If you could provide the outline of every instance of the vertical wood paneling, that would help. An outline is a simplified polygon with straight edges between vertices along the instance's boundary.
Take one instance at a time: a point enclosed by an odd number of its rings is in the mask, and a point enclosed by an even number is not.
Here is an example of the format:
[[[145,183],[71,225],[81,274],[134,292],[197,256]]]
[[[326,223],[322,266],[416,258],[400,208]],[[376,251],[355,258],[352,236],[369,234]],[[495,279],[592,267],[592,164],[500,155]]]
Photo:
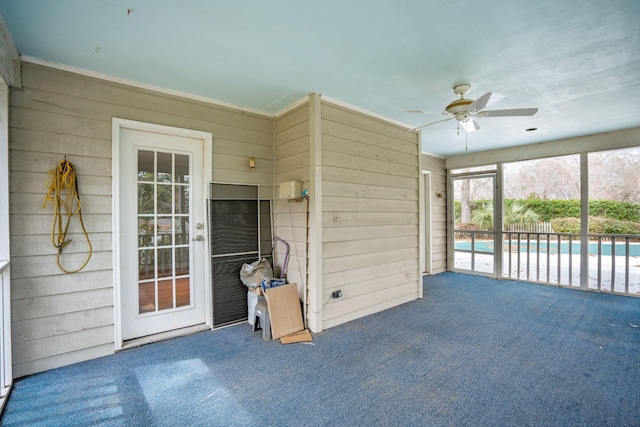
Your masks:
[[[371,117],[328,103],[322,103],[323,221],[323,325],[328,328],[417,298],[421,279],[419,272],[419,155],[418,138],[416,133]],[[336,290],[342,290],[341,299],[332,299],[331,293]]]
[[[112,353],[114,349],[113,290],[111,231],[112,199],[111,189],[112,169],[112,118],[116,117],[213,133],[213,176],[216,181],[260,184],[262,198],[271,198],[273,194],[273,118],[102,80],[34,64],[23,63],[22,89],[12,91],[10,101],[10,134],[9,149],[12,258],[15,257],[15,278],[12,282],[13,321],[17,332],[14,336],[14,375],[20,376]],[[86,228],[95,239],[94,254],[86,269],[74,275],[63,275],[56,265],[54,247],[46,248],[50,238],[52,207],[42,208],[47,174],[65,155],[77,168]],[[78,262],[86,253],[79,235],[75,235],[67,255],[69,262]],[[249,169],[249,157],[257,159],[255,172]]]

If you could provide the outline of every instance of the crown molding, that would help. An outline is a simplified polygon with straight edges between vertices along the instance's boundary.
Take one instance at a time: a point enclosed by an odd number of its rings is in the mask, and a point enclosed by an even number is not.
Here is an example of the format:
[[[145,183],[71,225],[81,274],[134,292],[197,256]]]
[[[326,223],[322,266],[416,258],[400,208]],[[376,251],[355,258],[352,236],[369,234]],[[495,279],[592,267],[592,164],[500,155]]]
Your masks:
[[[22,61],[33,64],[39,65],[103,80],[152,91],[160,93],[198,101],[213,105],[219,106],[250,113],[270,118],[274,118],[273,114],[264,111],[227,102],[186,92],[179,91],[165,88],[115,76],[57,62],[29,56],[22,54]]]

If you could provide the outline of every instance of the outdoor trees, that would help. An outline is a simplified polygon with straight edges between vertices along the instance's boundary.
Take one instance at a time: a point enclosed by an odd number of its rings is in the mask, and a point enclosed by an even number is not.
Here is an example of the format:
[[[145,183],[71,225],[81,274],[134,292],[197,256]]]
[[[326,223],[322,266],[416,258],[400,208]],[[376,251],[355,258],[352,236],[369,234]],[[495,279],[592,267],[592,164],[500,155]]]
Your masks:
[[[556,199],[567,200],[580,198],[580,173],[579,156],[565,156],[560,157],[512,163],[505,165],[505,198],[516,199],[523,199],[528,198],[548,200]]]
[[[574,232],[580,229],[580,217],[581,203],[580,155],[565,156],[510,163],[504,165],[504,223],[527,223],[553,220],[561,228],[563,223]],[[616,221],[640,223],[640,148],[592,153],[588,154],[589,186],[589,215],[597,229],[616,230],[632,230],[640,227],[627,224],[623,226]],[[493,206],[487,202],[493,200],[493,193],[488,179],[463,178],[455,181],[455,204],[456,221],[466,228],[493,229]],[[538,216],[522,216],[527,212]],[[608,220],[603,226],[602,218]],[[564,218],[574,218],[565,222]],[[570,232],[564,229],[555,231]]]
[[[640,148],[634,148],[632,149],[620,150],[592,153],[589,154],[589,187],[590,199],[603,200],[611,200],[622,201],[640,204]]]

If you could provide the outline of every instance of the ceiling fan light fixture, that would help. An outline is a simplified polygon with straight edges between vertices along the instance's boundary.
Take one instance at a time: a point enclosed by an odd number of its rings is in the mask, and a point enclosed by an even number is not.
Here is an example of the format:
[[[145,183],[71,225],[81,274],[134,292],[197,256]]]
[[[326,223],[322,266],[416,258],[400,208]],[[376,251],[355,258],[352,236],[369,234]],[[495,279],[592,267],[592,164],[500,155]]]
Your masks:
[[[480,128],[476,121],[469,117],[469,118],[460,121],[459,123],[462,128],[468,133],[473,132],[480,129]]]

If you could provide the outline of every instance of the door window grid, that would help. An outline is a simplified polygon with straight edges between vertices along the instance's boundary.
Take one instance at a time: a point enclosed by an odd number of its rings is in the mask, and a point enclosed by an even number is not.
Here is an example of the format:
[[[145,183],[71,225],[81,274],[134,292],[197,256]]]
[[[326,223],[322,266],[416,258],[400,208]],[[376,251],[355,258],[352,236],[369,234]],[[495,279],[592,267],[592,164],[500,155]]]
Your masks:
[[[189,306],[191,305],[191,295],[189,248],[189,182],[190,156],[153,150],[138,150],[138,296],[139,314],[149,313]]]

